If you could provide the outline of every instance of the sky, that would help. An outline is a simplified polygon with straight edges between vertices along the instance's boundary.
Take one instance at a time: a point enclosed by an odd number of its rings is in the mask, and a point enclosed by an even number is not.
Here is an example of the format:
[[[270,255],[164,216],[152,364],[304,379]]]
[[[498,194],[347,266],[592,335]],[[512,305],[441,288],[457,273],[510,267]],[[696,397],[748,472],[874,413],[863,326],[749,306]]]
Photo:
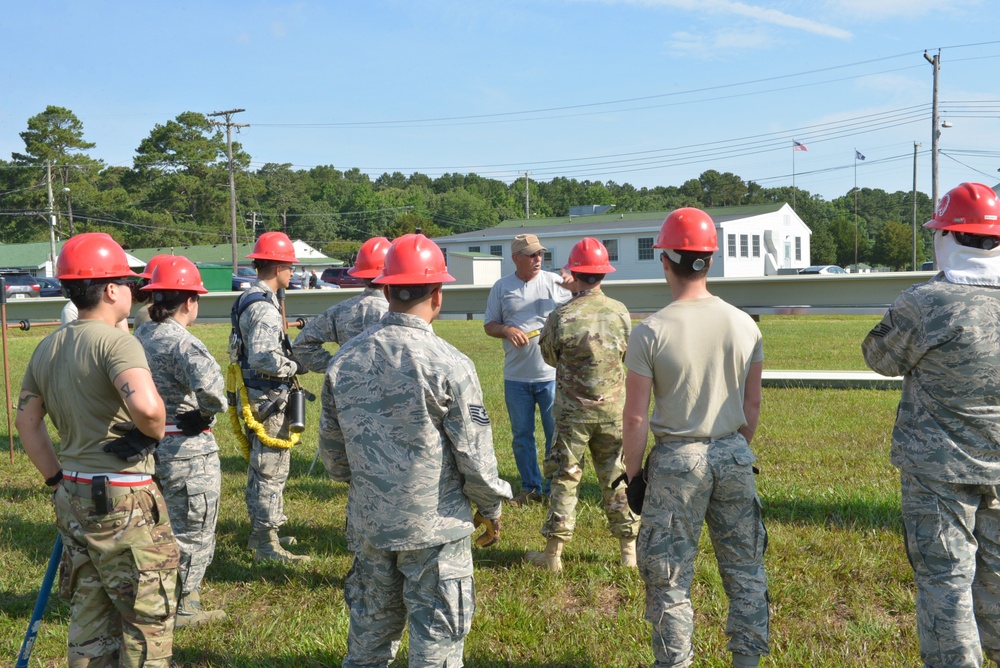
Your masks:
[[[38,0],[6,3],[0,37],[0,159],[22,150],[27,119],[52,105],[70,108],[83,123],[85,139],[97,145],[87,153],[109,165],[131,166],[135,149],[153,128],[186,111],[213,112],[245,108],[232,120],[250,125],[235,136],[258,168],[267,163],[289,163],[299,170],[323,164],[370,173],[475,173],[500,180],[570,178],[647,187],[679,185],[707,170],[730,172],[768,188],[793,184],[831,201],[855,186],[910,191],[917,143],[917,189],[931,193],[932,66],[923,55],[940,53],[939,93],[940,133],[939,193],[967,180],[996,184],[1000,179],[1000,4],[994,0],[745,0],[441,0],[136,2]],[[795,140],[808,150],[792,151]]]

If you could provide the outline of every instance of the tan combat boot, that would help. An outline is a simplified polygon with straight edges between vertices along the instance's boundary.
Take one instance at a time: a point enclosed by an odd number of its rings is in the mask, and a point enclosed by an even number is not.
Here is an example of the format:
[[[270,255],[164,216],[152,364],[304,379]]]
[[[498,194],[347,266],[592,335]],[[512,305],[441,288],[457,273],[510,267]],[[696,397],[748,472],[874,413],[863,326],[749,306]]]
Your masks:
[[[636,549],[636,537],[629,537],[627,538],[620,538],[620,550],[621,566],[628,568],[637,568]]]
[[[256,545],[254,556],[254,561],[277,561],[285,563],[307,562],[312,558],[306,555],[296,555],[285,550],[280,543],[275,529],[262,529],[254,532],[254,536],[251,537],[251,542]]]
[[[181,596],[175,616],[175,629],[201,626],[216,621],[227,619],[226,613],[222,610],[205,611],[201,608],[199,591],[196,590]]]
[[[544,552],[528,551],[524,557],[524,561],[529,564],[540,568],[544,568],[552,572],[558,573],[562,571],[561,553],[563,549],[564,541],[557,538],[548,538]]]
[[[284,547],[294,546],[297,545],[297,539],[293,536],[279,536],[278,539],[280,545]],[[257,532],[252,531],[248,543],[248,549],[255,551],[257,549],[259,541],[259,537]]]

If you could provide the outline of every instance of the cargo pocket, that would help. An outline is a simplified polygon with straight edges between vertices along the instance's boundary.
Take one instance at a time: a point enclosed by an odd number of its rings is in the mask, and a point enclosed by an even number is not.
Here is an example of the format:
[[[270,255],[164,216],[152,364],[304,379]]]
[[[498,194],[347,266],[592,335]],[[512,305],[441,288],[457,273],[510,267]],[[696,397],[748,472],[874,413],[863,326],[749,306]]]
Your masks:
[[[133,606],[138,619],[148,621],[162,621],[174,614],[178,595],[179,576],[178,572],[179,560],[179,552],[175,543],[171,544],[132,546],[131,550],[136,570],[135,596]]]
[[[465,637],[470,631],[475,609],[475,597],[471,551],[471,547],[468,539],[443,546],[438,558],[438,588],[436,605],[428,632],[432,638],[459,640]]]
[[[210,481],[199,479],[195,479],[187,482],[185,486],[187,499],[187,513],[186,528],[187,532],[197,532],[203,530],[209,520],[209,513],[208,492],[212,490]]]

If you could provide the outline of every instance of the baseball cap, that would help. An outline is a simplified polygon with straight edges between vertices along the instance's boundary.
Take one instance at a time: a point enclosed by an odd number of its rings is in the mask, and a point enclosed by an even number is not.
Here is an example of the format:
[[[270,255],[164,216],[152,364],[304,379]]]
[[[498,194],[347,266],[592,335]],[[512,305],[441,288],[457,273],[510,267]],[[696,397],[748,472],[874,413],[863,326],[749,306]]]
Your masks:
[[[537,236],[533,234],[516,235],[512,243],[512,254],[517,254],[532,255],[540,251],[546,251],[547,249],[539,243]]]

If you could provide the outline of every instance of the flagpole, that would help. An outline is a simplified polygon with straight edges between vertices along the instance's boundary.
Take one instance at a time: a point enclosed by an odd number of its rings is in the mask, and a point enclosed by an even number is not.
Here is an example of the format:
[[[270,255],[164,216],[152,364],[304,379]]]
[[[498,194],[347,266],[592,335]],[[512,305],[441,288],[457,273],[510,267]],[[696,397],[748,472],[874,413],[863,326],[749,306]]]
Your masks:
[[[854,258],[855,272],[859,272],[858,263],[858,203],[857,180],[857,158],[858,152],[855,147],[854,172],[854,207],[855,229],[855,249]]]
[[[794,211],[796,207],[796,198],[795,175],[795,156],[796,150],[795,141],[793,138],[792,151],[793,164],[792,173],[792,184],[793,206]]]

